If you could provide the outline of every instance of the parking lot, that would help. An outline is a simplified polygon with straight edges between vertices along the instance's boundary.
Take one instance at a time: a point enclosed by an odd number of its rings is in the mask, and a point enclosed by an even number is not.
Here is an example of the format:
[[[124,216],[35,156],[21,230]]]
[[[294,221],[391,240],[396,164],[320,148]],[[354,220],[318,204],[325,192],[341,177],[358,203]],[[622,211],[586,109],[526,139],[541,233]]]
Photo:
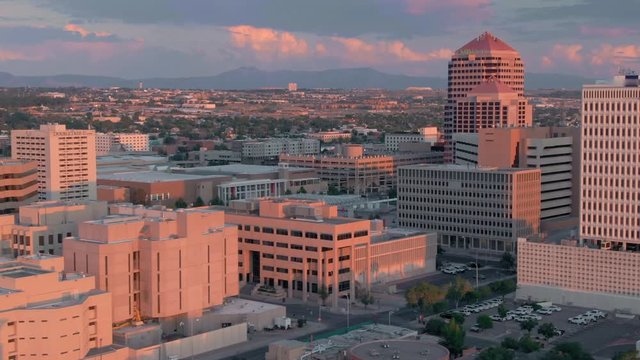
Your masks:
[[[539,314],[542,320],[537,321],[539,325],[550,321],[556,328],[565,331],[562,335],[554,337],[548,341],[544,341],[542,335],[539,339],[545,347],[557,342],[573,341],[581,343],[586,350],[604,358],[609,358],[618,351],[628,350],[634,348],[636,340],[640,339],[640,321],[636,319],[620,319],[609,313],[606,318],[592,322],[587,325],[581,325],[569,323],[568,319],[585,313],[589,309],[560,305],[561,311],[552,313],[548,315]],[[478,316],[485,314],[492,315],[499,313],[496,307],[490,309],[471,314],[465,318],[464,327],[467,334],[466,346],[475,346],[483,348],[501,343],[504,338],[509,337],[517,339],[528,332],[520,329],[520,323],[514,320],[493,322],[493,328],[474,332],[469,330],[477,323]],[[504,304],[507,309],[512,311],[519,307],[522,303],[517,304],[510,300],[505,300]],[[537,327],[530,333],[533,338],[538,336]]]

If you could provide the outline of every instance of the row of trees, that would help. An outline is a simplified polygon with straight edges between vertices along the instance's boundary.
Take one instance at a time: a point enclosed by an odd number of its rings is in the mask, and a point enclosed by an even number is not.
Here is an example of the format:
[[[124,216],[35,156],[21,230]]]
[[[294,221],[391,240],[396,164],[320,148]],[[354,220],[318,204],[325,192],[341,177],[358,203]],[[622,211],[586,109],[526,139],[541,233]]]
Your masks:
[[[435,285],[425,282],[419,284],[407,290],[405,297],[408,305],[415,308],[419,308],[423,313],[438,313],[447,310],[450,304],[457,308],[461,302],[468,303],[474,303],[482,299],[490,298],[494,293],[504,295],[513,292],[516,288],[515,281],[510,279],[499,281],[474,289],[470,282],[459,276],[457,276],[451,284],[440,286]]]

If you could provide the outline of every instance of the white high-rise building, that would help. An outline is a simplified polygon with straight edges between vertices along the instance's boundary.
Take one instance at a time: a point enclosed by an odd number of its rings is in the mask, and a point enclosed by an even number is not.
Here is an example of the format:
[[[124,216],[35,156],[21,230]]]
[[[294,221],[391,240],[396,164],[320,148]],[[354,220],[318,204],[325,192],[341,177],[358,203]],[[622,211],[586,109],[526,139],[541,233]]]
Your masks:
[[[66,129],[66,125],[52,124],[43,125],[37,130],[13,130],[11,135],[12,145],[12,155],[13,159],[36,161],[38,173],[38,191],[40,200],[77,200],[84,199],[95,200],[97,196],[96,183],[96,157],[95,130],[76,130]]]
[[[603,85],[588,85],[583,88],[582,131],[581,205],[580,234],[581,240],[605,248],[633,251],[640,251],[640,83],[636,74],[616,76],[613,84]]]

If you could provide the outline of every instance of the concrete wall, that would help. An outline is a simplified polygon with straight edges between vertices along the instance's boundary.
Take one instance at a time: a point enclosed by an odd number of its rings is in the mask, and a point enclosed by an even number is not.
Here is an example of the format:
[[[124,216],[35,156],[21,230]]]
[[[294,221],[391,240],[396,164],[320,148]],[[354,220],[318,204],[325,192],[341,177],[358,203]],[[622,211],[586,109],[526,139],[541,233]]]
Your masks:
[[[539,301],[550,301],[554,303],[589,308],[593,308],[608,311],[616,311],[640,315],[640,298],[636,297],[626,296],[611,294],[583,292],[551,287],[546,287],[531,285],[519,285],[516,294],[516,299]]]
[[[196,335],[164,343],[133,351],[131,357],[140,360],[149,360],[168,359],[173,356],[182,359],[236,344],[247,341],[247,323],[242,323],[233,326]]]

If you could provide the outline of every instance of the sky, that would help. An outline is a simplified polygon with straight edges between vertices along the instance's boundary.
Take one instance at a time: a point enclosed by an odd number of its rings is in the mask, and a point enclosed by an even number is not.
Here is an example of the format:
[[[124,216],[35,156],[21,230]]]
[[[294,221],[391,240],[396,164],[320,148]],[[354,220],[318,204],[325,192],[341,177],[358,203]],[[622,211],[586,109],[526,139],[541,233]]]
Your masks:
[[[0,70],[20,75],[85,74],[131,78],[196,76],[213,75],[243,66],[269,70],[318,70],[339,68],[370,67],[389,73],[446,77],[447,61],[455,50],[485,31],[490,31],[521,52],[528,72],[575,74],[593,78],[610,76],[622,68],[640,69],[640,26],[638,22],[640,0],[0,0]]]

